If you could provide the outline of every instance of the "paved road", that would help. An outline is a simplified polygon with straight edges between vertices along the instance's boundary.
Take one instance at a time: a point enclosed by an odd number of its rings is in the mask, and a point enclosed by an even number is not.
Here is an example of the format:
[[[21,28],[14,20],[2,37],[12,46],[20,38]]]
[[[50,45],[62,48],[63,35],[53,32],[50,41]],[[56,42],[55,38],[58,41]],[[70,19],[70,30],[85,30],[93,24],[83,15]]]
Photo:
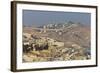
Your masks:
[[[62,29],[45,29],[47,31],[60,31],[64,29]],[[42,28],[31,28],[33,29],[43,31],[41,30],[45,30]]]

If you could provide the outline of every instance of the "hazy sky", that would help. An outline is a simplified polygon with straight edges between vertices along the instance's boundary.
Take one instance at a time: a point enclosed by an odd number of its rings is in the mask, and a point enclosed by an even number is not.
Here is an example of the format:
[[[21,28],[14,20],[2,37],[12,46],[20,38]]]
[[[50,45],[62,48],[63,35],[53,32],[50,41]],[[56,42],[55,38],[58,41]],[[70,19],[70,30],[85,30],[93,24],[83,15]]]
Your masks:
[[[30,10],[23,10],[23,25],[25,25],[29,26],[33,25],[37,26],[42,25],[53,23],[62,23],[70,21],[77,22],[75,23],[79,22],[86,25],[90,25],[91,19],[91,14],[90,13],[86,13],[72,12],[63,12],[49,11],[44,11]]]

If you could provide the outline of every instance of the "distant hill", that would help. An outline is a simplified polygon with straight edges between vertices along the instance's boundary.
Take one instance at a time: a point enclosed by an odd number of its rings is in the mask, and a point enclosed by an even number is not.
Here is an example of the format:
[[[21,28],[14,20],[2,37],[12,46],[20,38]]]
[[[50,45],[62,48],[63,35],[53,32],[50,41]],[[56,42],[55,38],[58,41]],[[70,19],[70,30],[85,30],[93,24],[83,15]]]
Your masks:
[[[49,24],[38,27],[36,28],[41,28],[41,29],[45,27],[47,29],[63,29],[59,31],[48,31],[44,33],[40,33],[34,29],[31,29],[36,27],[24,27],[24,30],[22,31],[33,34],[33,36],[36,32],[36,35],[40,36],[40,37],[45,35],[50,38],[54,39],[58,41],[64,42],[66,47],[70,47],[72,44],[77,44],[81,46],[82,47],[86,48],[90,48],[91,44],[90,42],[91,42],[90,38],[91,40],[90,34],[91,36],[91,31],[90,26],[87,26],[79,23],[75,23],[69,22],[71,23],[63,23],[53,24]]]
[[[67,47],[73,45],[71,44],[75,44],[74,43],[86,48],[90,48],[90,34],[91,32],[89,27],[77,24],[69,24],[71,25],[63,24],[64,25],[58,24],[58,26],[57,24],[55,28],[59,28],[57,29],[62,28],[63,30],[62,31],[54,32],[48,32],[48,37],[55,39],[59,41],[61,41],[65,42]]]

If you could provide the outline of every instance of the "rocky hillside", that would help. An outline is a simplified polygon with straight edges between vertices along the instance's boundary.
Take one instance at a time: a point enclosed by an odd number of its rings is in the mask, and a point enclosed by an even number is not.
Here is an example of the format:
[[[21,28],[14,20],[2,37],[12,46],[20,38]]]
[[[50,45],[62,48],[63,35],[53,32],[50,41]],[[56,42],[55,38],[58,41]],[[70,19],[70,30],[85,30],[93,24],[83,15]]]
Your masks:
[[[48,61],[59,61],[76,60],[85,60],[83,59],[87,60],[91,58],[91,43],[89,42],[91,42],[90,38],[91,40],[90,34],[91,36],[90,32],[91,34],[91,28],[90,30],[89,26],[85,26],[80,24],[55,24],[51,25],[53,24],[47,24],[49,25],[44,25],[44,26],[38,27],[38,29],[34,27],[24,27],[23,32],[23,42],[24,46],[23,44],[24,49],[23,54],[23,62],[31,62]],[[44,31],[46,32],[41,32],[43,31],[46,30]],[[45,26],[45,29],[44,28]]]

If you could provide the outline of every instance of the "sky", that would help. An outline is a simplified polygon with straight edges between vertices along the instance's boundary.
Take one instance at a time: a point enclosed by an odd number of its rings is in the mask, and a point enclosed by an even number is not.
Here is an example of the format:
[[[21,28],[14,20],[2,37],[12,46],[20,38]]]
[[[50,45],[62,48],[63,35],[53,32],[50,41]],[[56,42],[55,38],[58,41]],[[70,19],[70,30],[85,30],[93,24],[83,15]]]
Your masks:
[[[79,22],[85,25],[90,25],[91,23],[91,14],[89,13],[84,13],[80,12],[82,13],[78,12],[65,12],[51,11],[46,11],[32,10],[23,10],[23,25],[28,26],[32,26],[30,25],[35,26],[39,26],[48,24],[59,23],[64,23],[70,21],[75,22],[73,23],[78,23]]]

